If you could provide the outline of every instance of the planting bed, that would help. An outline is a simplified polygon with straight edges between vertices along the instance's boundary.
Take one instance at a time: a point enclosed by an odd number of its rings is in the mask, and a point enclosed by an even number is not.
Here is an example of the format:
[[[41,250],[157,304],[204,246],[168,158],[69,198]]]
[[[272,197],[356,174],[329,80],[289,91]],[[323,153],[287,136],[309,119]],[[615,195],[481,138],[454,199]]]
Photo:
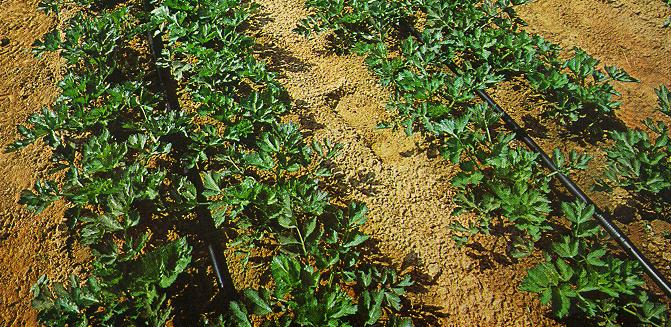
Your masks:
[[[385,265],[413,278],[399,315],[411,317],[415,325],[558,325],[584,322],[582,320],[555,320],[552,309],[540,303],[536,294],[519,290],[528,270],[543,260],[542,250],[518,259],[509,256],[512,227],[504,224],[493,229],[491,235],[475,234],[465,247],[457,247],[453,239],[453,222],[467,223],[474,220],[473,214],[454,215],[454,200],[459,192],[450,182],[460,169],[440,156],[436,141],[419,134],[407,137],[402,129],[378,129],[379,122],[393,120],[393,115],[385,109],[393,87],[382,87],[361,56],[333,51],[334,36],[327,34],[306,38],[292,31],[310,13],[299,0],[257,0],[259,7],[242,31],[257,40],[251,49],[255,58],[266,63],[287,93],[291,108],[280,117],[283,122],[296,122],[305,138],[320,140],[325,138],[343,145],[339,156],[327,162],[334,175],[321,179],[320,186],[331,194],[332,203],[344,208],[351,202],[364,202],[370,211],[362,230],[372,238],[363,245],[367,260]],[[642,82],[638,83],[613,83],[622,94],[622,108],[615,114],[628,128],[642,127],[641,120],[651,118],[671,123],[669,118],[654,110],[657,103],[655,88],[671,84],[671,28],[662,27],[671,10],[660,1],[619,0],[606,2],[538,0],[517,9],[529,25],[527,29],[567,48],[578,46],[607,65],[617,65]],[[31,308],[31,287],[44,273],[53,281],[66,281],[69,274],[86,274],[93,256],[69,231],[63,219],[66,204],[58,202],[36,216],[17,203],[19,193],[40,178],[51,178],[47,171],[51,152],[42,141],[23,150],[0,154],[0,262],[4,268],[0,272],[0,325],[36,325],[37,312]],[[591,189],[608,164],[604,149],[614,144],[603,136],[591,141],[565,134],[562,125],[540,115],[550,104],[522,78],[517,77],[488,89],[495,99],[521,123],[548,153],[555,147],[589,153],[594,157],[587,170],[573,176],[601,208],[613,213],[620,227],[666,276],[671,276],[668,234],[671,230],[668,201],[660,214],[635,199],[634,193],[620,188],[605,192]],[[0,71],[0,140],[3,148],[17,139],[14,126],[23,123],[29,115],[53,103],[59,92],[55,85],[62,77],[66,65],[53,52],[36,59],[30,50],[33,42],[59,23],[37,11],[37,1],[7,1],[0,4],[0,41]],[[179,287],[171,289],[175,317],[168,320],[179,326],[199,320],[199,313],[217,313],[216,284],[197,230],[174,229],[178,224],[152,231],[167,241],[182,236],[194,242],[193,266],[178,279]],[[255,254],[251,271],[240,273],[239,256],[227,253],[238,289],[273,285],[263,270],[277,250],[271,245]],[[552,215],[559,225],[567,226],[560,216],[558,201]],[[344,282],[343,290],[352,296],[361,289]],[[186,111],[194,111],[181,88],[180,95]],[[150,62],[146,44],[136,49]],[[539,241],[539,248],[548,249],[550,241]],[[257,303],[248,310],[266,311]],[[652,293],[663,296],[649,280]],[[370,313],[360,308],[357,317]],[[571,201],[562,194],[557,194],[562,200]],[[605,124],[596,127],[606,129],[612,126]]]
[[[64,207],[58,205],[48,210],[38,217],[34,216],[17,203],[17,195],[38,177],[43,175],[49,164],[48,151],[41,145],[23,153],[0,154],[2,195],[0,199],[0,216],[2,232],[0,244],[0,258],[3,268],[0,274],[0,326],[36,325],[36,313],[30,306],[30,288],[40,275],[49,272],[56,278],[66,278],[70,273],[79,271],[81,264],[87,260],[87,252],[74,245],[64,229],[59,227],[62,220]],[[0,32],[9,42],[0,48],[0,74],[2,78],[0,85],[0,139],[4,147],[16,137],[13,126],[23,121],[42,106],[49,105],[57,95],[56,81],[60,78],[60,63],[54,54],[38,60],[30,51],[32,44],[37,37],[47,32],[56,22],[37,11],[37,1],[7,1],[0,4]]]

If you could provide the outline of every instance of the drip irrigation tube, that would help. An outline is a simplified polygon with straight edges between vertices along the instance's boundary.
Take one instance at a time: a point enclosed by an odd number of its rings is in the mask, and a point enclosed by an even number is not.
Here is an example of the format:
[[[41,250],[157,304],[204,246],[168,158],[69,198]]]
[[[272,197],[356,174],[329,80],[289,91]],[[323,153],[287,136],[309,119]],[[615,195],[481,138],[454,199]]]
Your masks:
[[[538,154],[543,165],[555,175],[569,192],[582,201],[589,205],[594,206],[595,210],[594,216],[596,220],[606,231],[624,250],[629,256],[637,261],[648,275],[661,289],[667,298],[671,299],[671,287],[669,282],[644,255],[616,225],[612,223],[611,219],[608,214],[601,210],[581,188],[567,176],[560,172],[557,166],[547,154],[521,126],[484,90],[476,90],[476,95],[484,101],[498,113],[508,129],[515,133],[517,139],[526,144],[530,150]],[[421,35],[416,29],[408,24],[406,24],[407,29],[420,43],[422,39]],[[459,69],[453,62],[446,66],[454,73],[457,74]]]
[[[219,288],[222,302],[227,308],[229,303],[237,298],[238,294],[231,276],[224,253],[223,241],[216,231],[210,210],[204,204],[207,200],[203,194],[204,188],[197,166],[193,169],[184,169],[184,172],[190,182],[195,186],[197,195],[196,200],[198,204],[195,210],[198,220],[198,224],[199,236],[202,238],[206,245],[213,270],[215,274]],[[156,63],[163,49],[163,42],[161,34],[154,35],[150,31],[148,34],[149,44],[155,64],[159,82],[159,87],[163,92],[166,101],[166,109],[177,111],[180,109],[176,88],[176,82],[173,78],[168,68],[161,67]]]
[[[594,216],[598,222],[608,233],[625,251],[629,256],[638,262],[653,281],[658,285],[668,298],[671,298],[671,287],[666,279],[642,253],[637,248],[623,232],[613,223],[608,215],[598,207],[580,187],[567,176],[560,172],[557,166],[551,159],[514,119],[496,103],[486,91],[479,90],[475,93],[498,112],[509,129],[515,133],[517,139],[523,142],[534,152],[538,153],[544,166],[551,171],[552,171],[568,191],[586,204],[594,206],[595,210]]]
[[[544,166],[555,174],[568,191],[586,204],[594,206],[596,220],[606,231],[624,250],[629,256],[637,261],[648,275],[660,288],[667,297],[671,299],[671,287],[668,281],[617,226],[612,223],[608,214],[601,210],[578,185],[567,176],[560,172],[556,165],[547,154],[509,114],[484,90],[476,90],[476,95],[491,106],[495,111],[499,113],[507,128],[515,134],[517,139],[526,144],[530,150],[538,154]],[[217,238],[210,211],[206,206],[199,205],[196,210],[201,230],[205,232],[202,236],[206,243],[212,266],[216,276],[219,287],[223,294],[224,301],[229,302],[237,297],[237,292],[229,272],[221,243]],[[165,92],[167,108],[174,110],[179,110],[176,92],[175,83],[168,70],[157,65],[157,71],[159,76],[160,86]],[[189,180],[195,185],[197,192],[197,200],[200,204],[205,200],[202,194],[203,185],[197,170],[186,170]],[[162,40],[160,36],[150,35],[149,41],[154,58],[158,58],[162,50]],[[408,31],[421,42],[421,34],[411,26],[407,25]],[[459,71],[454,63],[446,65],[455,74]]]

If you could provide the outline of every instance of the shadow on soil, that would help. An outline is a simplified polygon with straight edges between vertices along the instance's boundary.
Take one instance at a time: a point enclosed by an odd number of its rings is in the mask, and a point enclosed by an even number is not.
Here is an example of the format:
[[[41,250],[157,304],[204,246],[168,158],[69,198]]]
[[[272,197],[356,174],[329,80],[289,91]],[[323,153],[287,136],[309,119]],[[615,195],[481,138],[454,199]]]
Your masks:
[[[266,43],[256,43],[255,51],[259,58],[267,63],[270,70],[282,78],[286,78],[286,72],[290,72],[294,73],[303,72],[308,70],[313,66],[295,56],[285,49],[277,46],[275,42],[268,42]]]
[[[290,72],[294,73],[303,72],[309,70],[312,66],[294,55],[285,49],[277,45],[277,38],[273,35],[263,34],[262,28],[274,20],[265,13],[257,12],[247,27],[251,33],[262,39],[254,45],[254,51],[258,58],[268,63],[269,70],[277,74],[282,78],[286,78],[286,72]]]
[[[569,125],[559,132],[560,141],[564,139],[570,140],[582,146],[591,145],[596,145],[609,139],[609,135],[606,131],[625,131],[627,128],[623,121],[613,115],[614,114],[606,115],[601,113],[589,112],[585,114],[586,118],[581,119]],[[602,117],[599,120],[595,121],[588,117]]]
[[[412,297],[417,298],[423,295],[428,295],[429,291],[429,286],[436,285],[440,272],[432,276],[427,271],[425,264],[417,254],[413,252],[407,253],[400,267],[395,267],[390,257],[383,254],[380,249],[380,241],[375,239],[370,239],[365,244],[364,248],[366,249],[362,254],[364,257],[372,259],[372,266],[396,269],[403,274],[409,274],[413,280],[414,284],[406,289]],[[402,308],[401,312],[402,316],[406,316],[412,318],[414,326],[439,326],[441,320],[450,316],[442,311],[442,307],[421,303],[418,301],[412,301],[410,298],[406,297],[402,299]]]

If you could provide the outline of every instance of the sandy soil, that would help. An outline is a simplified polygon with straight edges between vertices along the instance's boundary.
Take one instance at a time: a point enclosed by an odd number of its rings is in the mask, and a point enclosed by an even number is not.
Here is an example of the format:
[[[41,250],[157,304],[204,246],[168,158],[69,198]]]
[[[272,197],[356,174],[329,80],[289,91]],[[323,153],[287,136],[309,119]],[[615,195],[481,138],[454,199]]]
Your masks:
[[[394,265],[415,274],[419,282],[411,296],[421,322],[427,325],[472,326],[544,326],[557,324],[532,295],[516,290],[526,270],[538,257],[514,263],[504,256],[504,241],[496,242],[494,237],[483,237],[476,240],[479,245],[458,250],[450,239],[448,226],[453,220],[467,218],[451,216],[453,190],[448,185],[454,169],[427,150],[422,139],[406,137],[403,133],[376,129],[377,123],[387,115],[384,107],[389,93],[377,85],[360,58],[353,56],[337,56],[328,52],[323,39],[307,40],[291,32],[298,20],[307,14],[300,0],[260,0],[259,55],[269,61],[273,70],[278,71],[298,109],[291,117],[300,122],[305,132],[318,137],[327,137],[344,145],[343,154],[336,164],[339,182],[336,191],[345,200],[364,201],[371,209],[367,231],[373,235],[381,251]],[[539,0],[523,8],[522,15],[530,24],[529,29],[567,47],[580,46],[607,64],[617,64],[642,80],[641,84],[622,85],[624,108],[620,116],[629,126],[636,126],[639,119],[652,115],[655,98],[653,88],[662,83],[671,84],[671,30],[660,27],[671,11],[658,0],[625,0],[603,1],[571,0]],[[37,145],[18,153],[0,154],[0,259],[0,318],[0,326],[35,325],[35,313],[30,307],[30,286],[43,272],[60,279],[77,270],[86,254],[71,246],[62,226],[62,208],[56,207],[36,217],[16,204],[19,192],[45,173],[49,158],[44,147]],[[36,12],[37,0],[0,2],[0,146],[5,146],[15,138],[14,126],[42,106],[51,103],[56,93],[55,83],[59,78],[59,62],[55,56],[35,60],[29,46],[55,22]],[[661,258],[664,248],[659,234],[646,234],[638,224],[631,229],[652,253],[656,253],[668,267],[669,258]],[[527,96],[516,92],[514,85],[508,85],[496,93],[508,105],[532,103]],[[549,147],[554,141],[543,140]]]
[[[48,154],[44,146],[32,146],[18,153],[0,153],[0,268],[0,326],[22,326],[35,323],[35,314],[30,305],[31,295],[30,288],[39,276],[48,272],[50,277],[63,279],[76,271],[78,259],[86,255],[72,248],[62,225],[63,207],[56,206],[35,217],[16,202],[21,190],[29,187],[38,178],[43,177],[49,163]],[[59,80],[59,64],[56,55],[37,60],[31,53],[31,45],[35,38],[47,32],[54,22],[36,11],[38,1],[11,0],[0,2],[0,40],[5,40],[0,47],[0,147],[5,148],[15,137],[15,125],[24,121],[28,115],[51,103],[57,94],[55,82]]]
[[[621,83],[616,87],[622,94],[622,109],[617,112],[617,116],[630,128],[642,128],[641,120],[648,118],[662,120],[669,124],[671,120],[657,111],[657,97],[654,90],[663,84],[671,88],[671,29],[662,26],[671,13],[671,8],[659,0],[623,0],[601,1],[575,0],[539,0],[522,7],[519,15],[529,23],[528,30],[542,35],[546,38],[561,45],[565,48],[580,47],[607,65],[615,65],[623,68],[642,82],[638,83]],[[622,227],[635,243],[667,277],[671,275],[671,254],[668,250],[669,242],[662,234],[671,230],[671,224],[654,216],[641,220],[641,215],[646,215],[632,205],[631,197],[617,189],[615,194],[593,194],[598,204],[603,207],[612,210],[616,219],[626,221],[634,219],[634,222]],[[603,153],[600,148],[601,144],[586,147],[587,151],[595,155],[596,159],[593,167],[598,172]],[[582,177],[583,184],[589,185],[589,178]],[[545,140],[556,145],[557,141]]]
[[[533,300],[533,296],[516,290],[530,262],[512,263],[500,255],[502,248],[490,253],[491,240],[483,239],[481,248],[457,249],[449,235],[449,225],[453,220],[465,218],[451,216],[453,191],[449,186],[449,178],[455,170],[439,158],[433,158],[423,145],[424,140],[417,138],[407,138],[402,131],[376,130],[376,124],[387,116],[385,106],[389,93],[378,86],[375,77],[370,74],[361,59],[355,56],[338,56],[327,51],[325,39],[307,40],[291,32],[301,17],[306,15],[301,2],[289,0],[263,0],[261,10],[264,16],[258,41],[262,44],[261,55],[269,59],[274,70],[282,72],[282,80],[301,111],[296,113],[305,129],[320,137],[325,136],[344,145],[343,154],[336,163],[342,174],[341,179],[344,183],[342,193],[350,199],[365,202],[371,208],[367,230],[379,243],[382,252],[389,256],[396,265],[413,266],[420,280],[421,289],[414,296],[414,303],[427,311],[426,323],[432,325],[551,325],[555,323],[546,316],[547,310]]]

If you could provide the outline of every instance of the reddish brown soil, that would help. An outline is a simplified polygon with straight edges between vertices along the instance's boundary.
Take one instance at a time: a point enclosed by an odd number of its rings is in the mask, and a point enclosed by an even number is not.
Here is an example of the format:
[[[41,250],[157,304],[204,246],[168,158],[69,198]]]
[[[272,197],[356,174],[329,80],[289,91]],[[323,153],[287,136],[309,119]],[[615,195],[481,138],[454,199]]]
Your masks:
[[[63,209],[61,205],[49,209],[36,217],[17,203],[20,191],[31,186],[34,181],[44,175],[49,163],[46,147],[37,145],[17,153],[0,153],[0,254],[0,326],[22,326],[35,324],[35,314],[30,305],[31,295],[30,288],[40,275],[48,273],[51,278],[62,279],[77,271],[77,263],[86,253],[72,249],[62,226]],[[28,115],[51,103],[57,94],[55,83],[59,78],[59,63],[55,55],[36,60],[31,52],[31,45],[36,38],[47,32],[54,22],[36,11],[38,1],[11,0],[0,2],[0,40],[5,38],[7,44],[0,46],[0,147],[4,147],[15,138],[15,125],[24,121]]]
[[[380,250],[395,266],[416,272],[420,286],[410,296],[427,325],[494,326],[556,325],[534,296],[517,290],[525,271],[538,257],[515,263],[505,257],[505,242],[491,237],[478,238],[474,247],[458,249],[450,239],[449,223],[468,218],[451,216],[453,190],[448,181],[455,169],[429,152],[420,137],[406,138],[403,133],[376,129],[377,123],[387,115],[384,107],[389,93],[378,85],[359,57],[334,55],[328,51],[323,39],[307,40],[291,32],[297,21],[307,14],[303,9],[303,1],[283,0],[261,0],[262,22],[259,33],[259,56],[266,58],[274,70],[279,72],[297,108],[292,118],[300,122],[306,132],[319,137],[327,137],[344,145],[343,154],[337,162],[338,192],[344,200],[364,201],[371,210],[366,228],[379,243]],[[671,84],[671,30],[659,27],[671,13],[659,0],[618,0],[612,1],[551,0],[536,2],[524,8],[521,15],[531,23],[529,29],[567,47],[580,46],[606,63],[619,65],[641,80],[641,84],[620,85],[624,103],[620,116],[629,126],[638,126],[636,121],[652,115],[655,102],[653,88],[662,83]],[[18,153],[0,155],[0,267],[0,325],[35,325],[35,313],[30,307],[30,286],[43,273],[60,279],[77,270],[85,255],[83,251],[71,248],[62,226],[62,207],[51,208],[36,218],[16,203],[20,191],[45,174],[49,159],[44,146],[36,145]],[[55,22],[36,12],[37,0],[0,2],[0,39],[9,38],[9,45],[0,46],[0,146],[5,146],[15,138],[14,126],[55,98],[60,62],[53,56],[35,60],[30,51],[30,44]],[[633,224],[632,230],[650,253],[659,254],[656,262],[669,265],[659,232],[645,233],[640,225]],[[510,84],[495,93],[507,105],[529,106],[533,101]],[[543,145],[552,146],[557,140],[543,140]],[[654,222],[653,227],[665,228],[665,223]],[[590,178],[581,178],[581,184],[589,185]],[[606,206],[608,198],[601,196],[600,204]],[[598,146],[587,146],[588,150],[598,152]]]
[[[622,83],[616,86],[622,94],[622,109],[617,112],[617,116],[630,128],[642,128],[641,121],[647,118],[662,120],[669,124],[671,120],[657,111],[657,97],[654,90],[663,84],[671,88],[671,28],[662,26],[671,13],[671,8],[659,0],[624,0],[602,1],[576,0],[539,0],[521,8],[520,14],[529,24],[528,30],[542,35],[548,39],[561,45],[565,48],[580,47],[597,58],[605,65],[615,65],[623,68],[636,78],[640,79],[641,83]],[[642,214],[632,205],[631,196],[622,190],[616,189],[614,193],[593,194],[600,206],[615,211],[614,218],[628,220],[633,218],[634,222],[624,226],[624,230],[666,276],[671,276],[671,254],[668,250],[669,242],[662,234],[671,230],[671,225],[654,214],[645,220],[640,219]],[[582,176],[581,180],[588,185],[602,168],[602,143],[587,147],[587,151],[597,157],[588,178]],[[562,146],[556,141],[549,141],[555,145]],[[666,213],[667,222],[671,217]]]

